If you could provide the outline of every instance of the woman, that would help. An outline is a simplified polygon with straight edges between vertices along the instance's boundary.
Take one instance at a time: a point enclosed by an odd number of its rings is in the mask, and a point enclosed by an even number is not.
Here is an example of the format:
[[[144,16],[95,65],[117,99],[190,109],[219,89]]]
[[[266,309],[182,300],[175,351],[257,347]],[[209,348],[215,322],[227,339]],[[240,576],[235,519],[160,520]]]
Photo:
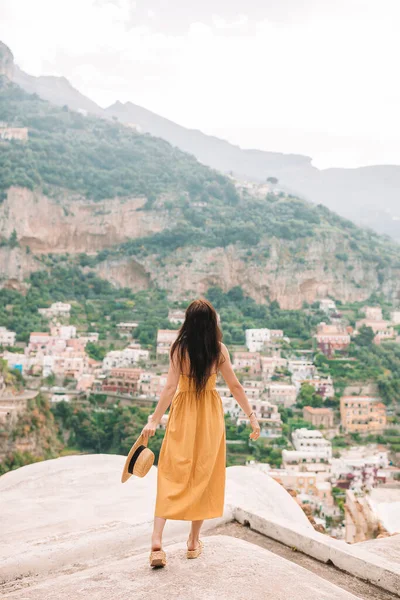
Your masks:
[[[209,302],[201,299],[193,301],[186,310],[185,320],[171,349],[167,381],[155,410],[141,433],[147,438],[153,436],[162,417],[172,402],[165,434],[159,455],[157,482],[157,494],[150,560],[151,566],[164,566],[166,562],[165,553],[162,549],[162,534],[167,519],[191,520],[191,529],[187,543],[187,558],[196,558],[201,553],[202,543],[199,539],[200,530],[204,520],[222,516],[224,507],[226,451],[224,414],[221,399],[215,388],[218,371],[221,373],[232,394],[250,420],[253,432],[249,435],[254,441],[259,437],[260,427],[242,387],[233,370],[227,348],[221,341],[222,335],[218,325],[217,313]]]

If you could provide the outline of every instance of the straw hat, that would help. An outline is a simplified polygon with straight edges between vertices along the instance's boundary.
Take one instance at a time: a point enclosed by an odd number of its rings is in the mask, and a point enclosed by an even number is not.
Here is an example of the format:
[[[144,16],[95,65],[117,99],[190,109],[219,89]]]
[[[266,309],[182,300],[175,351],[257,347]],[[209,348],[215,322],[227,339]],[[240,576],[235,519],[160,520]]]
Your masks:
[[[154,462],[155,455],[147,446],[147,438],[141,434],[130,450],[125,462],[122,474],[121,481],[123,483],[127,481],[133,474],[139,477],[143,477],[147,474]]]

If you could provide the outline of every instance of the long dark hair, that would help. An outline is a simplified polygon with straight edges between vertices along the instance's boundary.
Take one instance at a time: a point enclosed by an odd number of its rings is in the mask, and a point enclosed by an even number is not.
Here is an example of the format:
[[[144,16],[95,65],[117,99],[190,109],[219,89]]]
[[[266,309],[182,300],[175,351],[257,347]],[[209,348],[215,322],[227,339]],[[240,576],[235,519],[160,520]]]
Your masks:
[[[221,346],[222,334],[218,324],[218,316],[212,304],[203,298],[191,302],[185,312],[185,320],[180,329],[177,338],[171,347],[171,361],[177,354],[177,360],[182,373],[185,364],[189,363],[189,375],[194,381],[196,393],[200,394],[205,388],[207,380],[211,374],[211,369],[214,365],[218,366],[221,358]]]

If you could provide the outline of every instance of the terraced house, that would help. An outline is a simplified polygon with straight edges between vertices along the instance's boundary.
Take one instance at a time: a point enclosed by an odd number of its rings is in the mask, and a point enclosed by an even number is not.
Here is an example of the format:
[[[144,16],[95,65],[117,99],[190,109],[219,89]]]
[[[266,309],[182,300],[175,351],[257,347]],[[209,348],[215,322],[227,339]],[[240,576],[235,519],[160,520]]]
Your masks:
[[[344,432],[349,433],[359,433],[382,432],[386,426],[386,406],[377,398],[362,396],[343,396],[340,403],[341,423]]]

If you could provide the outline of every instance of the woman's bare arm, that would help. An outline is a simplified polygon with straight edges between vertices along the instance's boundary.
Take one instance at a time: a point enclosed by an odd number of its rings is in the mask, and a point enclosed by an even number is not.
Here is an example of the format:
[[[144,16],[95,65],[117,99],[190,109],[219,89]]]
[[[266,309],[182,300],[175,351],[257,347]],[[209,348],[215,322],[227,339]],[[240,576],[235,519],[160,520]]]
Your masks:
[[[153,436],[157,427],[166,411],[170,405],[175,394],[178,385],[180,372],[176,360],[170,359],[169,369],[168,371],[166,383],[162,391],[154,413],[150,416],[149,421],[142,430],[142,434],[146,437]]]
[[[237,378],[231,363],[229,352],[225,345],[221,343],[221,348],[222,354],[225,360],[220,364],[219,369],[223,377],[233,396],[240,406],[248,418],[249,416],[253,432],[250,437],[256,440],[260,432],[260,428],[257,419],[252,411],[251,407],[246,395],[243,387]]]

